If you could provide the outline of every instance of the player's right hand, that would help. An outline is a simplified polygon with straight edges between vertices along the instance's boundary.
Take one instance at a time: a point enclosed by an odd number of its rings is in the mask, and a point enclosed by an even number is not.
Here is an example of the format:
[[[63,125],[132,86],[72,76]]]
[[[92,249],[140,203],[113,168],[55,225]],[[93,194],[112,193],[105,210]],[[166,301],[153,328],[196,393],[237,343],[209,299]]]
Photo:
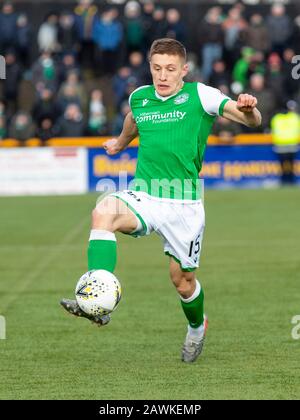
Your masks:
[[[106,151],[108,155],[114,155],[120,152],[121,150],[121,149],[118,144],[118,139],[114,138],[110,139],[105,142],[104,142],[103,146]]]

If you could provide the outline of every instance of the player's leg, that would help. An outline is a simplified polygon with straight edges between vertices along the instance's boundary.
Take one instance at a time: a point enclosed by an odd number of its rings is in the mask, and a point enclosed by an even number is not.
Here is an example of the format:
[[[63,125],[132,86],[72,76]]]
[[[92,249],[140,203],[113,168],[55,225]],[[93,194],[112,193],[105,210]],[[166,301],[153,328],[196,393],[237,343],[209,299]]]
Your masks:
[[[104,200],[100,201],[92,212],[92,228],[90,234],[88,250],[88,270],[93,270],[102,269],[113,272],[115,268],[117,259],[117,248],[115,232],[117,231],[125,233],[132,233],[138,226],[139,221],[135,215],[124,202],[113,196],[107,196]]]
[[[197,279],[194,271],[183,271],[179,263],[175,259],[171,257],[170,260],[170,276],[173,283],[176,288],[180,298],[181,302],[182,308],[191,328],[197,332],[200,326],[203,325],[204,315],[204,296],[203,289]]]
[[[186,362],[191,362],[195,361],[202,351],[207,325],[207,319],[204,313],[204,296],[203,289],[196,277],[194,271],[184,271],[178,262],[172,257],[170,259],[170,277],[179,295],[184,313],[188,321],[188,331],[182,351],[182,360]]]
[[[139,224],[139,220],[124,202],[115,197],[108,196],[98,203],[92,214],[92,227],[90,235],[88,250],[88,270],[94,270],[101,269],[113,272],[116,266],[117,254],[117,249],[115,233],[117,231],[126,233],[130,233],[140,228]],[[84,313],[78,305],[76,300],[66,299],[62,299],[61,304],[68,312],[76,316],[88,318],[99,326],[107,324],[110,320],[110,315],[98,316],[90,316]]]

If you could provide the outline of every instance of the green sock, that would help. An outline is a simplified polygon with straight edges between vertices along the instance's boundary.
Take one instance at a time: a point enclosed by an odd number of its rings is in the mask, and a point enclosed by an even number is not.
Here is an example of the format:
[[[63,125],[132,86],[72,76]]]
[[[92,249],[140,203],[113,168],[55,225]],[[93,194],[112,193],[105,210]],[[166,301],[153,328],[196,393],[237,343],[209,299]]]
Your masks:
[[[193,328],[197,328],[203,324],[204,318],[204,295],[203,290],[198,281],[196,279],[196,287],[195,291],[191,297],[187,299],[180,297],[183,310],[187,319],[188,319],[189,325]]]
[[[88,249],[88,270],[96,270],[101,269],[106,270],[113,273],[116,265],[117,257],[117,253],[116,238],[114,233],[107,231],[103,230],[99,230],[93,229],[91,232]]]

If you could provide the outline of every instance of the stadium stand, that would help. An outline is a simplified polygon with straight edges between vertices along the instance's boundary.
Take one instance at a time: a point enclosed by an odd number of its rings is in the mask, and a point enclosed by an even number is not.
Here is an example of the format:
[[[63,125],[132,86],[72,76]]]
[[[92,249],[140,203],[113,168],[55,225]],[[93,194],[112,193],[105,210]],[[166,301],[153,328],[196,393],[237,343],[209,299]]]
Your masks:
[[[287,101],[294,100],[299,106],[300,96],[299,79],[291,77],[294,66],[292,59],[297,53],[300,37],[300,5],[261,4],[257,1],[237,2],[225,5],[210,1],[192,2],[193,8],[184,2],[130,1],[116,4],[84,0],[62,3],[45,1],[42,8],[34,2],[3,2],[0,13],[0,53],[6,59],[6,79],[1,81],[0,96],[0,146],[48,144],[49,139],[60,137],[86,137],[105,136],[118,133],[124,116],[128,110],[127,100],[132,91],[139,85],[149,83],[150,79],[147,63],[147,52],[152,41],[159,37],[173,37],[185,43],[188,48],[188,58],[191,71],[187,79],[208,83],[235,98],[242,90],[251,93],[258,98],[264,122],[260,133],[270,133],[272,117],[286,108]],[[224,142],[240,133],[252,134],[254,130],[227,124],[220,118],[215,126],[214,134],[223,136]]]

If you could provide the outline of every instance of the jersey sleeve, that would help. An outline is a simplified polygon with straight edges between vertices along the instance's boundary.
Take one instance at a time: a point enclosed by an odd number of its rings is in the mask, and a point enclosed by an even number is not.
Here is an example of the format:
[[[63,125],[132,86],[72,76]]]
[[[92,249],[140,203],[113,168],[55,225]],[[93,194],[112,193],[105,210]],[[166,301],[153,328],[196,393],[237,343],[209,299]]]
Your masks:
[[[212,116],[222,116],[225,105],[231,98],[225,95],[219,90],[215,88],[211,87],[199,82],[197,86],[199,98],[205,112]]]
[[[137,92],[150,86],[151,85],[145,85],[141,86],[134,90],[130,95],[128,99],[128,103],[132,111],[133,103],[133,99],[136,93]]]

